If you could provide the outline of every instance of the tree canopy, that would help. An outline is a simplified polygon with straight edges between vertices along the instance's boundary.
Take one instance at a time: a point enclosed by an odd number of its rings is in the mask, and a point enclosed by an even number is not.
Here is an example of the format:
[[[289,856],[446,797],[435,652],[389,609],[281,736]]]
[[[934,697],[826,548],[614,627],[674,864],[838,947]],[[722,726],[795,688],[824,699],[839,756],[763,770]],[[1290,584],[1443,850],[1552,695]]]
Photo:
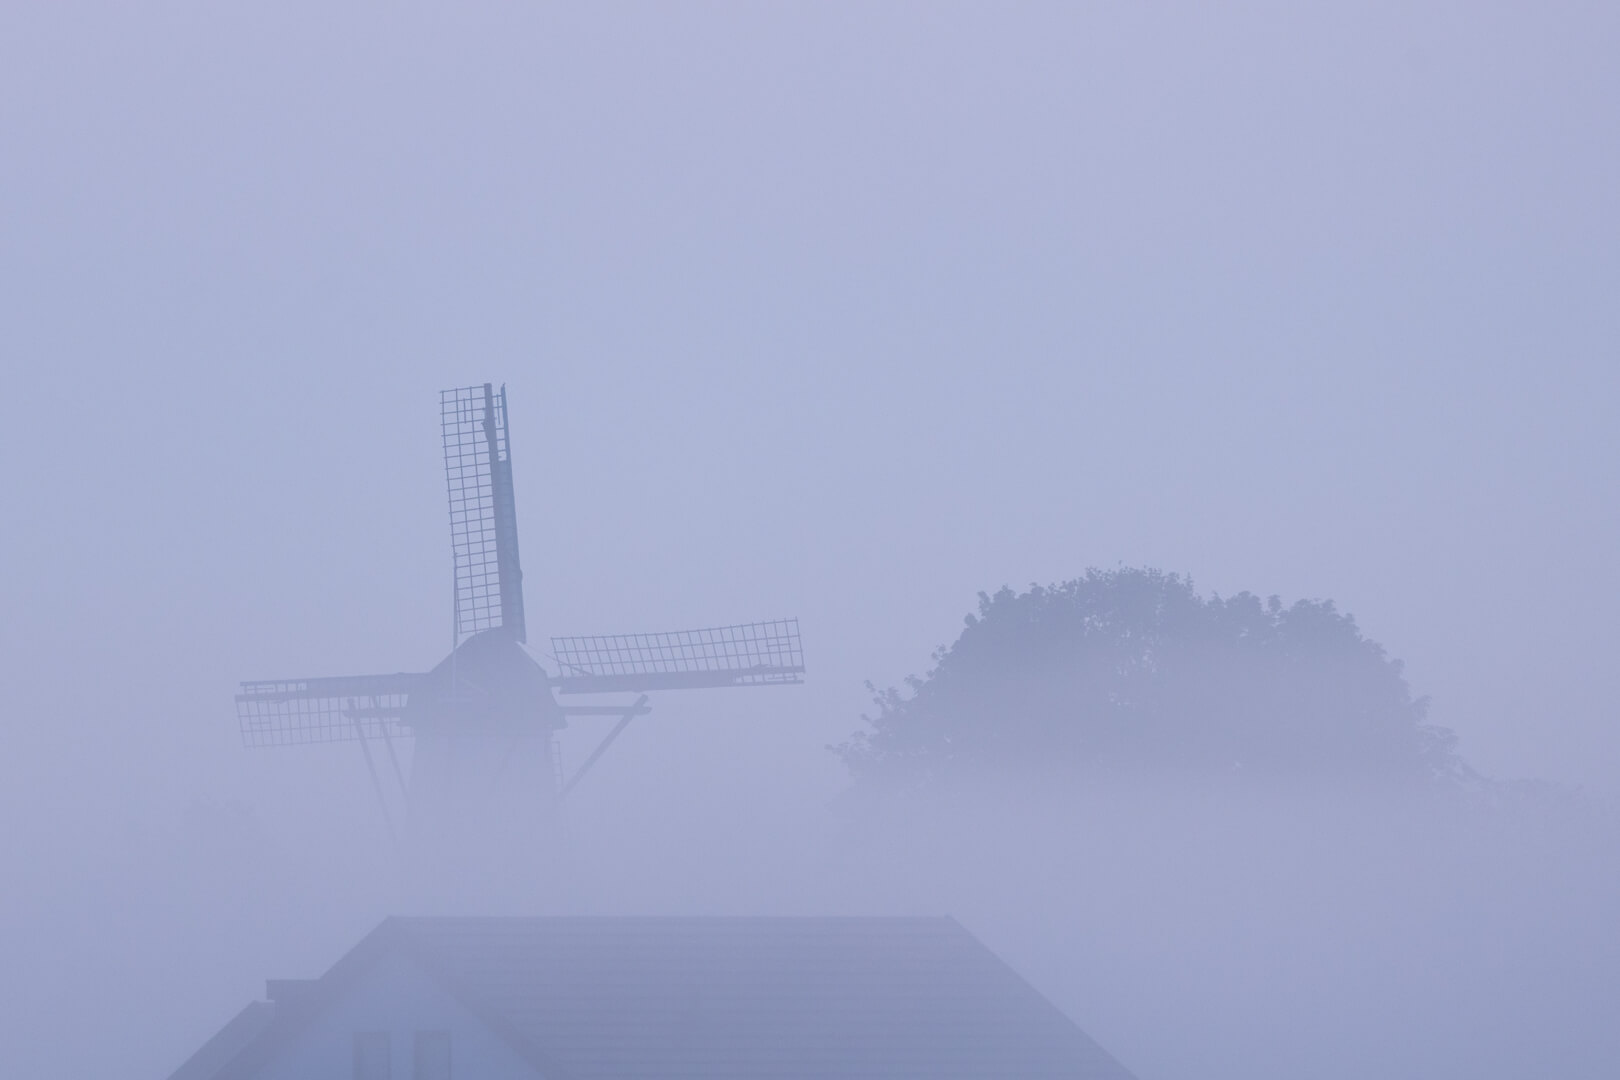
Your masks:
[[[1151,569],[1096,570],[1063,584],[985,595],[957,641],[935,653],[932,671],[875,695],[876,714],[862,717],[870,727],[836,749],[859,782],[912,782],[950,772],[1048,766],[1122,772],[1187,770],[1255,777],[1331,777],[1423,783],[1463,773],[1450,731],[1426,724],[1426,699],[1413,697],[1401,666],[1330,601],[1264,602],[1252,594],[1200,597],[1189,578]]]

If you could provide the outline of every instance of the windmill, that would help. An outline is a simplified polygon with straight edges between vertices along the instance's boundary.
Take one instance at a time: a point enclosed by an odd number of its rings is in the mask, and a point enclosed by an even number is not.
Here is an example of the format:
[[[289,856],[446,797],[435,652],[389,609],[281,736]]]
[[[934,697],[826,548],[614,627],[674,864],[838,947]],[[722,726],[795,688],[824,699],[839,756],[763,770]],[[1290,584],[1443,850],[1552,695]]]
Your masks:
[[[358,741],[391,835],[395,831],[377,758],[386,760],[415,830],[438,830],[457,819],[481,829],[492,821],[539,823],[548,817],[635,717],[649,712],[648,693],[659,690],[792,684],[802,682],[804,665],[796,618],[672,632],[550,638],[551,671],[528,649],[505,388],[486,384],[441,392],[440,411],[454,569],[454,631],[451,651],[432,671],[243,682],[235,700],[242,738],[251,747]],[[608,717],[617,721],[571,775],[564,775],[554,735],[573,717]],[[578,704],[578,695],[636,695],[632,701]],[[396,744],[413,741],[408,780]]]

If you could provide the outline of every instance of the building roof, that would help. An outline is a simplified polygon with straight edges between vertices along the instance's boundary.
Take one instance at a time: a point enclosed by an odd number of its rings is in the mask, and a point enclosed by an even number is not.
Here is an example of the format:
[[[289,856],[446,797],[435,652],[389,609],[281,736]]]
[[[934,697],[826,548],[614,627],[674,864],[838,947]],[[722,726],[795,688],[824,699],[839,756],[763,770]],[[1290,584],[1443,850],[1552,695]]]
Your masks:
[[[1131,1074],[959,924],[949,918],[398,918],[385,921],[216,1076],[249,1075],[300,1022],[319,1011],[320,1003],[389,952],[405,951],[546,1075],[581,1080],[862,1078],[866,1080],[1038,1080],[1129,1080]]]
[[[238,1058],[246,1048],[262,1037],[271,1024],[275,1010],[272,1002],[253,1002],[246,1006],[172,1074],[169,1080],[212,1080],[229,1064]]]

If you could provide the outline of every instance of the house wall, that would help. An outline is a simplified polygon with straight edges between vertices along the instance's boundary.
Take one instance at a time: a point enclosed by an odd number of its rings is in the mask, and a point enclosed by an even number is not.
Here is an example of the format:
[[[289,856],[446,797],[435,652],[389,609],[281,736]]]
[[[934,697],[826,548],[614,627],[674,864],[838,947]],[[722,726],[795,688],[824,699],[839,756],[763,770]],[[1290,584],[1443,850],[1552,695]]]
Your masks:
[[[321,1016],[290,1040],[275,1059],[255,1074],[255,1080],[352,1080],[354,1033],[361,1031],[389,1031],[391,1044],[392,1080],[412,1080],[414,1035],[417,1030],[449,1030],[452,1044],[452,1077],[456,1080],[535,1080],[542,1076],[410,960],[398,955],[385,957],[346,990]]]

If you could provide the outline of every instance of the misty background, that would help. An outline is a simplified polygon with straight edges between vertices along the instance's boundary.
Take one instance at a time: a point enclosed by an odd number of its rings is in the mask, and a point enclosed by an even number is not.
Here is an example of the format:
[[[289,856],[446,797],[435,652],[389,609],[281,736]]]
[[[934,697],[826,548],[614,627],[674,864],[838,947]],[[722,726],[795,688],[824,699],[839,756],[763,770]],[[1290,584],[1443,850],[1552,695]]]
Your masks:
[[[272,977],[314,975],[407,898],[356,747],[245,751],[231,711],[238,679],[426,669],[450,646],[450,574],[436,391],[485,379],[508,384],[530,636],[659,630],[797,614],[810,675],[796,690],[659,695],[577,792],[569,812],[569,911],[952,913],[1146,1080],[1199,1076],[1608,1076],[1617,1054],[1616,687],[1616,340],[1620,338],[1620,11],[1602,4],[1058,5],[277,6],[9,5],[0,12],[0,358],[5,370],[0,597],[5,753],[0,770],[0,1074],[68,1077],[163,1076]],[[1169,787],[969,797],[851,817],[836,756],[878,687],[899,685],[959,634],[978,594],[1125,564],[1186,572],[1203,591],[1333,599],[1393,655],[1478,772],[1581,788],[1584,809],[1521,820],[1360,800],[1210,796]],[[604,728],[576,721],[563,751],[576,764]]]

